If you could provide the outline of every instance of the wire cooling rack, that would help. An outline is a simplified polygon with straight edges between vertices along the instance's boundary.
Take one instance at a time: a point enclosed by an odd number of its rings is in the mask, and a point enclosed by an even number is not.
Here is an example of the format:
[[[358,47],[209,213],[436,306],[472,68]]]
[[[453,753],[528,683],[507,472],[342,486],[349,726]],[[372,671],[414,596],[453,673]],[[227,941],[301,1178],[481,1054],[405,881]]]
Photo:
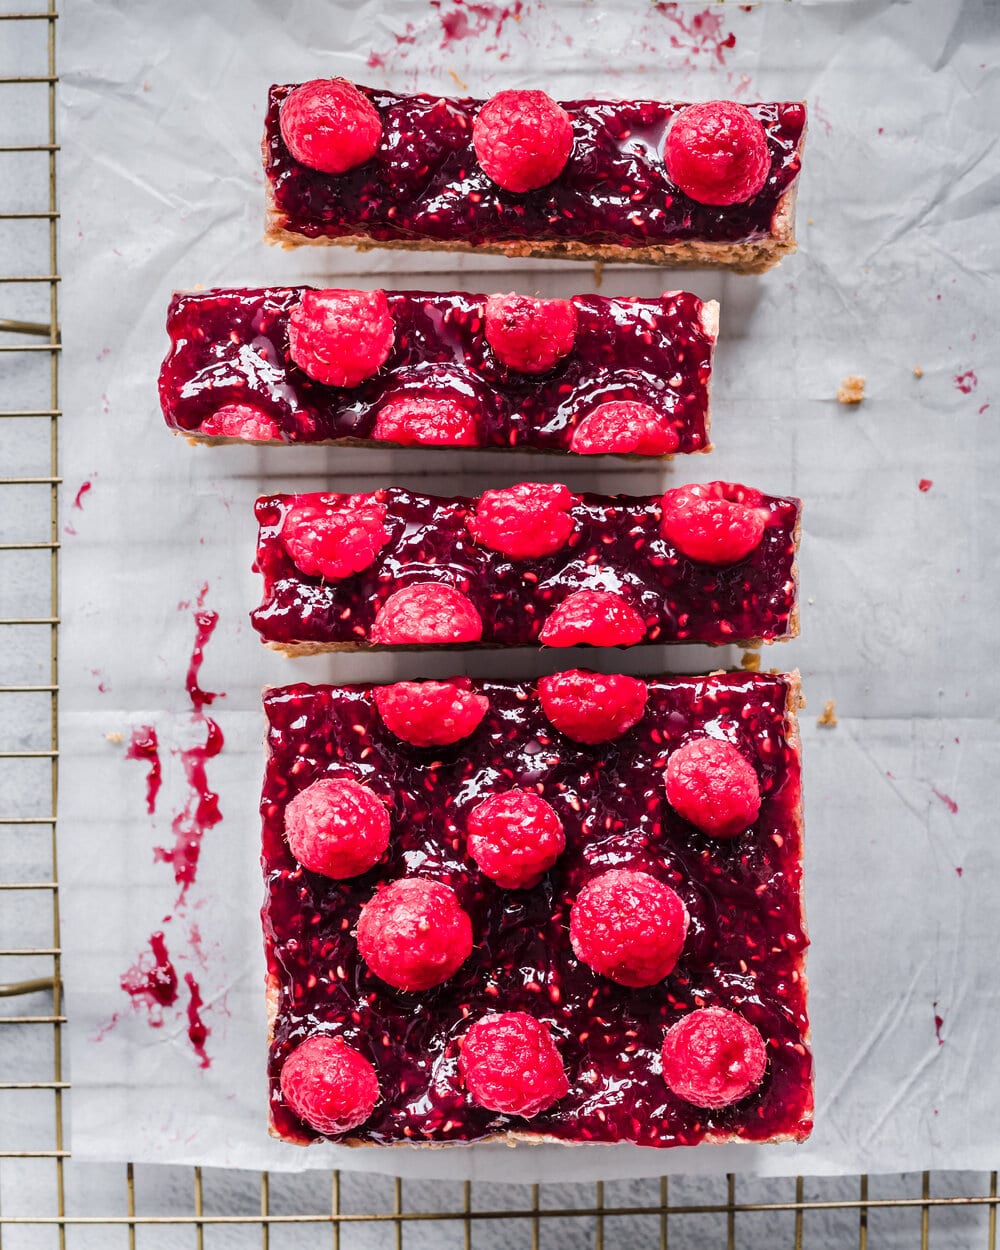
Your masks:
[[[0,1248],[88,1246],[306,1246],[557,1247],[782,1246],[819,1248],[905,1246],[997,1249],[997,1173],[765,1181],[737,1177],[529,1186],[411,1182],[333,1172],[298,1176],[73,1163],[66,1148],[68,1089],[62,1054],[63,1024],[56,821],[58,766],[59,365],[60,354],[56,118],[56,11],[53,3],[37,11],[5,12],[0,2],[0,256],[9,257],[16,272],[0,275],[0,465],[0,582],[1,710],[0,771]]]

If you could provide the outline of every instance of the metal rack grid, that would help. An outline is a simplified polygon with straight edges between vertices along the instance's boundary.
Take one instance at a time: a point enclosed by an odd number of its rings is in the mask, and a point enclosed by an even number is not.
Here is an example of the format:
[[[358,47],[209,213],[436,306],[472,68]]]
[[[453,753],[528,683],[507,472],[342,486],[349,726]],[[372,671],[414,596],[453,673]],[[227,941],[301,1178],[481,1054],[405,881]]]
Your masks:
[[[0,275],[5,320],[0,320],[0,412],[5,472],[16,464],[17,474],[0,477],[0,517],[29,518],[43,537],[0,543],[0,560],[16,560],[15,576],[0,575],[0,584],[23,608],[0,600],[0,632],[6,670],[0,677],[4,732],[0,764],[0,1035],[0,1246],[128,1245],[169,1244],[280,1244],[282,1233],[320,1236],[324,1245],[526,1245],[701,1245],[876,1246],[997,1245],[997,1172],[971,1178],[934,1178],[930,1172],[889,1182],[866,1176],[823,1182],[801,1178],[763,1183],[732,1176],[686,1189],[684,1181],[599,1182],[591,1186],[522,1186],[503,1189],[478,1183],[427,1184],[335,1173],[301,1177],[73,1164],[63,1137],[67,1091],[62,1052],[63,1016],[55,817],[58,779],[59,356],[60,352],[57,189],[55,0],[35,12],[0,12],[0,90],[25,93],[36,129],[12,136],[0,132],[0,218],[9,254],[46,260],[33,271]],[[18,116],[10,95],[0,94],[0,116]],[[220,1185],[229,1195],[218,1210]]]

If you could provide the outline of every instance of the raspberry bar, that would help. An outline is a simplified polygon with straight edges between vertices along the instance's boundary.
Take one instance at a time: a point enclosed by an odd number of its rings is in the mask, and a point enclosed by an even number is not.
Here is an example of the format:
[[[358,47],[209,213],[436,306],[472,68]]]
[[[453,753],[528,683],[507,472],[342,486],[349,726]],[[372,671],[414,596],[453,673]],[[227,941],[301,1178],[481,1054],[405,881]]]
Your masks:
[[[680,291],[652,298],[606,298],[590,296],[548,300],[517,295],[296,289],[216,290],[174,295],[167,317],[171,348],[159,374],[160,399],[167,424],[196,442],[341,443],[405,446],[520,448],[589,454],[657,456],[709,451],[709,385],[719,306]]]
[[[802,1140],[810,1133],[813,1107],[804,961],[807,944],[800,895],[802,856],[797,675],[736,674],[644,679],[572,671],[526,683],[451,681],[337,687],[294,685],[265,692],[269,753],[262,796],[271,1133],[296,1144],[331,1138],[349,1145],[483,1141],[627,1142],[662,1148],[706,1142]]]
[[[799,102],[742,104],[724,101],[693,104],[647,100],[585,99],[558,103],[541,91],[502,91],[487,101],[401,94],[354,85],[339,78],[271,87],[263,141],[267,194],[267,240],[287,246],[316,243],[479,252],[677,266],[720,266],[748,273],[764,272],[795,248],[794,207],[806,122],[805,105]]]
[[[801,506],[798,499],[768,496],[742,485],[720,482],[676,488],[655,496],[606,496],[572,493],[566,485],[528,482],[473,498],[428,496],[395,487],[357,495],[315,494],[268,496],[256,501],[259,530],[256,565],[264,580],[263,601],[250,617],[264,643],[289,655],[389,647],[444,646],[628,646],[640,643],[692,642],[751,645],[794,637],[798,631],[796,558]]]

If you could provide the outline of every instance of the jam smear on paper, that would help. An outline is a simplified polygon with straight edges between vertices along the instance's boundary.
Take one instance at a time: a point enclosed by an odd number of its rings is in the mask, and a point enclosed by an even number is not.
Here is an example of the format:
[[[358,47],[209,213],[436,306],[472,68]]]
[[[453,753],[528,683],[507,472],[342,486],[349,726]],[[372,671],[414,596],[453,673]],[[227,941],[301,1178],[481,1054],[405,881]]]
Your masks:
[[[140,726],[133,729],[125,755],[125,759],[148,762],[148,770],[146,788],[146,799],[147,811],[150,815],[155,813],[157,797],[162,783],[162,773],[157,733],[153,726]]]
[[[188,971],[183,978],[190,994],[186,1010],[188,1022],[187,1035],[203,1069],[211,1066],[211,1059],[205,1050],[205,1043],[212,1030],[201,1019],[201,1010],[204,1005],[199,986],[192,973]]]
[[[149,950],[141,953],[133,965],[120,978],[121,989],[132,999],[133,1005],[144,1005],[147,1010],[151,1027],[160,1028],[163,1023],[163,1008],[172,1006],[178,998],[178,978],[176,970],[169,956],[163,932],[158,930],[150,935]]]

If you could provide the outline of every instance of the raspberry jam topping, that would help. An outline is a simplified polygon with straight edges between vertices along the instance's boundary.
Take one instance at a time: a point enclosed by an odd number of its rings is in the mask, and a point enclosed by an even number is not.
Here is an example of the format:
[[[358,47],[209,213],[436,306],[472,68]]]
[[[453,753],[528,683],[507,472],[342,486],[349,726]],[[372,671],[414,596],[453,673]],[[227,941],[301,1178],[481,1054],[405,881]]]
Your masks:
[[[281,436],[280,429],[272,418],[252,405],[235,403],[222,406],[209,416],[201,425],[201,433],[212,437],[236,439],[251,442],[266,442],[280,440]]]
[[[604,401],[635,401],[654,409],[663,424],[677,431],[680,453],[708,450],[708,392],[715,335],[715,308],[682,291],[635,299],[580,296],[564,302],[575,314],[576,334],[554,369],[532,375],[503,365],[487,339],[484,311],[490,296],[464,293],[384,292],[390,316],[335,319],[335,339],[322,328],[308,338],[318,362],[297,367],[289,351],[291,314],[316,300],[353,294],[298,287],[182,293],[173,297],[167,322],[172,346],[160,372],[160,399],[167,424],[194,437],[222,404],[249,405],[271,415],[286,442],[370,441],[381,419],[380,438],[388,438],[385,409],[403,397],[424,403],[448,400],[475,415],[479,445],[567,452],[578,418]],[[335,344],[345,353],[329,383],[319,376]],[[380,292],[356,292],[359,299],[373,300]],[[336,381],[351,370],[350,385]]]
[[[334,879],[350,878],[369,871],[381,858],[389,844],[390,822],[386,807],[370,789],[350,779],[324,777],[297,794],[285,809],[285,831],[290,851],[306,869]]]
[[[470,681],[466,678],[455,678],[448,681],[401,682],[377,688],[375,692],[375,701],[384,724],[397,737],[414,746],[423,747],[450,745],[465,738],[477,728],[489,707],[488,699],[472,690]]]
[[[295,159],[303,165],[326,174],[341,174],[368,161],[378,149],[382,135],[382,123],[377,111],[368,98],[344,79],[323,79],[310,81],[296,88],[288,95],[280,109],[279,126],[282,140]]]
[[[767,1064],[765,1044],[759,1030],[742,1016],[723,1008],[715,1007],[695,1010],[672,1026],[663,1038],[662,1059],[664,1080],[674,1095],[697,1107],[716,1109],[741,1101],[759,1086],[764,1076]]]
[[[324,1135],[337,1136],[361,1125],[372,1113],[379,1097],[378,1077],[372,1064],[338,1037],[316,1035],[306,1039],[289,1054],[282,1068],[280,1082],[281,1095],[288,1106],[307,1126]]]
[[[510,1012],[485,1016],[472,1025],[462,1040],[459,1061],[460,1072],[470,1096],[478,1105],[489,1110],[529,1118],[548,1108],[567,1094],[569,1086],[558,1049],[547,1024],[524,1012]]]
[[[557,299],[545,300],[510,293],[506,295],[491,295],[485,304],[484,331],[486,339],[498,359],[514,371],[532,374],[546,372],[572,350],[576,336],[578,320],[575,306],[571,301]]]
[[[713,101],[689,106],[674,117],[667,132],[663,155],[664,163],[671,179],[685,195],[704,205],[726,206],[752,200],[764,187],[771,169],[771,154],[763,125],[746,106],[732,102]]]
[[[353,388],[375,375],[388,358],[394,343],[393,321],[384,291],[308,290],[302,292],[301,301],[290,309],[287,321],[289,352],[292,361],[314,380],[328,386]]]
[[[514,191],[497,184],[506,167],[495,167],[479,153],[475,135],[507,141],[512,154],[514,136],[500,106],[505,93],[485,104],[478,99],[443,99],[438,95],[410,95],[359,87],[381,115],[384,137],[380,158],[334,179],[296,161],[282,138],[278,124],[283,102],[294,87],[272,86],[265,126],[265,169],[279,227],[309,239],[361,235],[377,240],[457,240],[470,245],[511,240],[576,242],[636,247],[693,240],[740,243],[769,238],[779,201],[799,173],[806,108],[799,102],[749,104],[746,109],[764,130],[768,161],[765,183],[751,199],[721,208],[690,198],[666,173],[662,156],[665,134],[673,118],[687,110],[685,103],[641,100],[582,99],[562,102],[571,134],[557,114],[550,114],[562,146],[550,140],[561,165],[572,144],[572,154],[560,171],[537,141],[543,130],[530,121],[522,154],[537,146],[542,158],[537,177],[558,175],[533,191]]]
[[[473,127],[472,138],[476,156],[483,171],[499,187],[512,192],[532,191],[549,184],[563,171],[573,146],[573,131],[570,115],[545,93],[538,90],[509,90],[499,92],[480,108]]]
[[[339,581],[300,569],[287,549],[284,532],[286,514],[301,508],[328,508],[343,495],[276,495],[257,500],[257,566],[263,576],[263,600],[250,619],[264,640],[279,647],[299,645],[337,647],[433,642],[423,626],[432,622],[421,601],[404,613],[395,610],[414,596],[442,600],[436,623],[445,627],[443,640],[506,646],[688,642],[719,644],[792,637],[797,632],[796,535],[800,506],[798,500],[755,495],[767,521],[760,543],[740,561],[722,566],[686,557],[662,535],[662,496],[570,495],[563,486],[528,484],[471,498],[426,496],[394,487],[349,499],[356,511],[375,503],[385,507],[383,525],[390,537],[369,566]],[[384,630],[390,624],[406,627],[406,638]],[[435,578],[428,591],[410,589]],[[451,637],[448,623],[463,627]]]
[[[546,716],[557,730],[577,742],[591,744],[607,742],[619,737],[635,725],[643,717],[648,693],[645,681],[623,675],[607,675],[579,670],[572,670],[539,679],[538,687],[539,697]]]
[[[625,986],[642,987],[654,985],[672,972],[683,949],[689,923],[687,908],[675,891],[646,872],[612,869],[595,878],[581,890],[573,904],[570,920],[570,939],[576,956],[597,972]]]
[[[362,909],[357,924],[357,950],[371,972],[396,989],[412,992],[427,990],[444,982],[454,975],[468,957],[472,948],[472,928],[469,916],[462,908],[454,891],[440,882],[414,877],[400,879],[380,889]]]
[[[756,770],[732,743],[701,736],[687,742],[670,755],[665,773],[666,797],[677,813],[704,832],[715,837],[734,837],[744,833],[757,817],[761,804],[760,789]]]
[[[482,637],[483,623],[476,609],[464,594],[445,584],[433,582],[416,582],[396,591],[380,607],[371,628],[371,641],[379,645],[450,645],[478,642]]]
[[[370,567],[390,537],[384,525],[386,508],[369,496],[328,496],[326,505],[305,504],[291,509],[285,517],[282,538],[289,555],[300,572],[330,580],[341,580]]]
[[[567,487],[561,484],[522,483],[509,488],[484,492],[467,522],[469,530],[477,542],[492,550],[518,560],[544,557],[562,549],[574,533],[574,522],[568,511],[575,499]]]
[[[526,790],[511,790],[488,797],[470,813],[467,824],[467,851],[483,873],[505,889],[521,889],[535,886],[553,865],[565,848],[565,838],[562,825],[552,806],[538,795]]]
[[[760,493],[740,485],[721,482],[694,484],[666,491],[662,499],[663,516],[662,531],[665,538],[690,559],[717,565],[731,564],[741,560],[760,545],[769,519]]]
[[[582,645],[605,646],[631,646],[643,641],[646,630],[645,624],[639,613],[618,594],[604,591],[580,590],[571,594],[556,608],[541,630],[539,641],[545,646],[562,647]]]
[[[799,762],[791,712],[797,688],[787,676],[738,672],[710,677],[650,678],[643,719],[607,748],[579,745],[554,733],[533,683],[472,682],[472,691],[489,702],[478,728],[454,744],[429,750],[402,741],[382,720],[372,686],[329,687],[300,684],[265,692],[269,750],[262,805],[267,957],[276,1011],[269,1066],[274,1129],[285,1137],[314,1138],[281,1098],[278,1082],[285,1058],[308,1036],[333,1032],[374,1063],[383,1093],[359,1137],[371,1142],[476,1141],[512,1128],[571,1141],[633,1141],[650,1146],[674,1146],[730,1134],[757,1142],[781,1134],[802,1138],[810,1129],[811,1097],[800,898]],[[691,920],[677,965],[665,982],[638,991],[608,978],[575,957],[568,931],[573,904],[592,881],[611,870],[645,873],[677,892]],[[440,883],[452,911],[458,903],[472,925],[472,944],[465,962],[429,993],[401,993],[369,970],[358,950],[358,918],[381,883],[418,878]],[[391,803],[392,836],[384,859],[370,875],[337,881],[301,870],[283,836],[288,801],[318,780],[347,770]],[[561,1055],[569,1090],[526,1124],[480,1105],[460,1075],[460,1053],[471,1025],[496,1012],[526,1014],[546,1024]],[[767,1041],[769,1064],[758,1089],[740,1103],[710,1112],[672,1096],[663,1081],[661,1051],[666,1030],[701,1007],[723,1007],[747,1018]],[[755,828],[738,842],[706,838],[665,802],[663,764],[686,740],[723,732],[756,767],[763,801]],[[511,789],[530,791],[550,804],[563,827],[566,848],[537,885],[507,892],[485,875],[470,856],[465,835],[470,815],[486,798]],[[443,909],[430,908],[430,932],[436,932]],[[404,935],[400,943],[406,960],[414,944]]]
[[[573,432],[570,449],[579,454],[609,454],[655,456],[668,455],[678,450],[681,441],[678,429],[648,405],[632,401],[612,401],[599,405],[586,415]]]
[[[388,401],[378,412],[372,436],[373,440],[393,442],[400,445],[461,446],[478,446],[481,441],[478,417],[465,402],[451,397],[407,395]]]

